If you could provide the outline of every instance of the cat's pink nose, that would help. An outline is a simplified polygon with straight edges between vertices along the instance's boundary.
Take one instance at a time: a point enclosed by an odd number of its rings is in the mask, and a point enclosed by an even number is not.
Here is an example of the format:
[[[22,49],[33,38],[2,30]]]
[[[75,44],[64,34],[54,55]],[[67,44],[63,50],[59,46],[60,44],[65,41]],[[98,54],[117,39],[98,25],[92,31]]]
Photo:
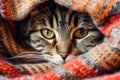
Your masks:
[[[63,53],[59,53],[61,57],[65,60],[69,54],[70,53],[64,52]]]

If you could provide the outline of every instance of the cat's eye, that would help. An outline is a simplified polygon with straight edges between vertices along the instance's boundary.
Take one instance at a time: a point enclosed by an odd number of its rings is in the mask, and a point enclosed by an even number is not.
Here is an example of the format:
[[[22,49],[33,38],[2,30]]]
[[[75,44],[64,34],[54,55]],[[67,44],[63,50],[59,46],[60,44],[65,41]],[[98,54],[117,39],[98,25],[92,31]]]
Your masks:
[[[43,36],[44,37],[48,39],[53,39],[55,37],[55,33],[51,30],[49,29],[43,29],[42,28],[41,33]]]
[[[75,37],[73,38],[80,39],[86,36],[88,32],[88,30],[83,28],[79,28],[81,29],[78,29],[74,32],[73,36]]]

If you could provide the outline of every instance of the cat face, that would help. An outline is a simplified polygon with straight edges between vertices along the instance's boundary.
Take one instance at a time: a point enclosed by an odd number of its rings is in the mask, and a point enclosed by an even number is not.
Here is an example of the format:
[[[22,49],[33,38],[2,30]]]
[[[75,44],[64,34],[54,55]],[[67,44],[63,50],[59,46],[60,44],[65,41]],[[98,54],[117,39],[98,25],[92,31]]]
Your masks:
[[[96,28],[92,21],[91,17],[86,13],[85,12],[79,13],[58,5],[54,4],[53,6],[53,4],[50,6],[46,5],[38,6],[37,9],[33,10],[33,11],[30,15],[30,16],[27,22],[21,25],[25,27],[23,29],[22,27],[23,36],[27,36],[28,38],[24,40],[26,44],[30,46],[33,49],[39,52],[38,55],[42,56],[43,59],[56,64],[62,64],[66,62],[71,60],[77,56],[82,54],[88,51],[92,48],[96,46],[98,44],[103,40],[103,36]],[[40,8],[44,6],[44,10],[43,8]]]

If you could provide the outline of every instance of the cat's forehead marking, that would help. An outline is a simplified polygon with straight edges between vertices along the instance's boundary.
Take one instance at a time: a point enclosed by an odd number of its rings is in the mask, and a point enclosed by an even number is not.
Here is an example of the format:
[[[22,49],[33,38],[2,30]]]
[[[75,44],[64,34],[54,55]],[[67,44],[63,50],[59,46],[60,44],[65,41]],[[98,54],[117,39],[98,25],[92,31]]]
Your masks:
[[[73,28],[79,27],[80,28],[84,26],[84,25],[87,26],[84,24],[88,24],[87,25],[91,23],[89,22],[86,23],[84,20],[84,19],[88,19],[86,18],[86,13],[79,12],[73,11],[67,8],[59,6],[58,4],[56,7],[51,9],[50,7],[47,7],[47,9],[45,9],[49,11],[44,11],[40,14],[38,12],[37,16],[38,14],[37,18],[41,17],[39,18],[44,19],[43,22],[44,20],[43,24],[44,23],[42,27],[40,23],[40,25],[37,25],[39,29],[44,27],[45,28],[49,28],[62,30],[66,31],[64,30],[69,30]],[[36,22],[39,23],[39,20]],[[39,10],[41,10],[40,8]],[[88,18],[89,19],[89,16]]]

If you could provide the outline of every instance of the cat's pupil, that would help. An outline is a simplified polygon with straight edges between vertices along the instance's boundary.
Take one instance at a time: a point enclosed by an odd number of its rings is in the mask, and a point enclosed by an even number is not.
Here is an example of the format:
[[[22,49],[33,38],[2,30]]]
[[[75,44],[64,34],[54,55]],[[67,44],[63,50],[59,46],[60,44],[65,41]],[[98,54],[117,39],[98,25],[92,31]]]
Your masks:
[[[83,32],[81,28],[80,30],[79,28],[78,33],[82,34]]]
[[[49,30],[45,30],[45,32],[48,36],[50,31]]]
[[[55,34],[54,33],[54,32],[48,29],[43,29],[42,28],[41,33],[43,36],[44,37],[48,39],[53,39]]]
[[[88,32],[88,30],[83,28],[79,28],[81,29],[76,30],[74,34],[74,38],[79,39],[80,39],[86,36]]]

